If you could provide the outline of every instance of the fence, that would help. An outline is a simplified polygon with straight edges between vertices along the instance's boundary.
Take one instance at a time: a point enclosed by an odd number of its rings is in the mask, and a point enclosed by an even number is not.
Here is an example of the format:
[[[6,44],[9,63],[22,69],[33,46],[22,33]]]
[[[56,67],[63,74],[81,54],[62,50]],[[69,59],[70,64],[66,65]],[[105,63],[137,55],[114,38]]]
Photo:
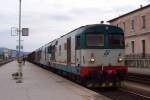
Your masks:
[[[146,68],[150,68],[150,54],[135,54],[137,55],[133,54],[135,55],[126,55],[125,58],[125,65],[131,67],[139,67]]]

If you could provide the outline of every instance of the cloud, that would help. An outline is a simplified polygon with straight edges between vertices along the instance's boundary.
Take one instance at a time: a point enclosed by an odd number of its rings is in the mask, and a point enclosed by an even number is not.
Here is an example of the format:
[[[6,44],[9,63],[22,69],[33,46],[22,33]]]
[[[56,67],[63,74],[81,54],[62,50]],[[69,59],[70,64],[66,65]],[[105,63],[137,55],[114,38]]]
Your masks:
[[[90,24],[100,23],[101,19],[102,20],[106,21],[123,14],[138,8],[142,3],[143,6],[149,4],[150,0],[22,0],[22,27],[27,27],[31,30],[28,32],[30,32],[28,37],[22,37],[23,41],[24,49],[26,51],[30,51],[34,50],[58,37],[65,34],[74,29],[83,25]],[[17,37],[10,37],[10,28],[13,27],[18,27],[18,8],[19,0],[0,0],[1,1],[0,6],[0,38],[3,42],[4,43],[1,42],[0,46],[6,46],[14,49],[17,43],[16,41]]]
[[[68,21],[72,19],[70,16],[59,14],[55,15],[50,15],[47,17],[51,20],[62,21]]]
[[[144,0],[148,3],[150,3],[150,0]]]
[[[40,22],[45,21],[43,22],[48,21],[69,21],[74,19],[70,18],[72,17],[67,14],[61,13],[56,13],[58,14],[54,13],[42,13],[38,12],[40,13],[33,12],[31,13],[25,14],[21,17],[24,19],[22,19],[24,22],[29,21],[42,21]]]

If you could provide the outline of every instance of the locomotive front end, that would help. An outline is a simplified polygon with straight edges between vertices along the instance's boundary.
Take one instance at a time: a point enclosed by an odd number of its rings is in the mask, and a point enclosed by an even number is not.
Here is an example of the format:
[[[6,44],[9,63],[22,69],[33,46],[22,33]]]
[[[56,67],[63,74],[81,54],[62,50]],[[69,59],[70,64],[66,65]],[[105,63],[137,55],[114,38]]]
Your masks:
[[[83,49],[77,51],[80,53],[80,66],[81,66],[80,70],[80,74],[84,79],[88,83],[98,84],[102,86],[117,86],[123,81],[126,76],[127,70],[127,66],[124,65],[124,36],[123,31],[119,28],[114,26],[104,25],[100,25],[102,26],[97,26],[88,28],[85,33],[82,42]],[[84,46],[83,44],[84,42]]]

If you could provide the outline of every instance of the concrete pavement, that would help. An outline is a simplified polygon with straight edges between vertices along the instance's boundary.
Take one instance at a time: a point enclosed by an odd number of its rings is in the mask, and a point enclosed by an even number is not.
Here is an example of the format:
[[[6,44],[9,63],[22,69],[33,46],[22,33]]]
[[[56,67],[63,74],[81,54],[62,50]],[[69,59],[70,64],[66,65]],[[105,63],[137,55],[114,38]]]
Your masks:
[[[32,64],[28,62],[23,66],[23,83],[16,83],[16,80],[13,80],[11,74],[17,71],[18,67],[18,65],[16,61],[11,62],[1,67],[0,68],[0,100],[110,100],[110,99],[93,91],[90,90],[76,84],[57,75],[53,73],[36,66],[37,65]]]

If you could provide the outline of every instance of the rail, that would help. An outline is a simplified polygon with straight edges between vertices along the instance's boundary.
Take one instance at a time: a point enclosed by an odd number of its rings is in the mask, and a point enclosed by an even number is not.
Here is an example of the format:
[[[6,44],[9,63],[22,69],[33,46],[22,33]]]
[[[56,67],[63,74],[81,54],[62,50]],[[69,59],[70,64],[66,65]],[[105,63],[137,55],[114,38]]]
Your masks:
[[[10,60],[0,61],[0,66],[1,66],[14,60],[12,59],[8,59]]]
[[[137,73],[139,74],[133,73],[128,73],[127,80],[130,81],[136,82],[144,84],[150,85],[150,75],[141,74]]]
[[[142,94],[139,93],[131,90],[129,90],[125,88],[117,88],[119,89],[113,88],[108,88],[102,89],[104,88],[100,89],[102,88],[98,89],[92,89],[92,90],[105,96],[112,99],[113,100],[150,100],[150,96],[149,96]]]

